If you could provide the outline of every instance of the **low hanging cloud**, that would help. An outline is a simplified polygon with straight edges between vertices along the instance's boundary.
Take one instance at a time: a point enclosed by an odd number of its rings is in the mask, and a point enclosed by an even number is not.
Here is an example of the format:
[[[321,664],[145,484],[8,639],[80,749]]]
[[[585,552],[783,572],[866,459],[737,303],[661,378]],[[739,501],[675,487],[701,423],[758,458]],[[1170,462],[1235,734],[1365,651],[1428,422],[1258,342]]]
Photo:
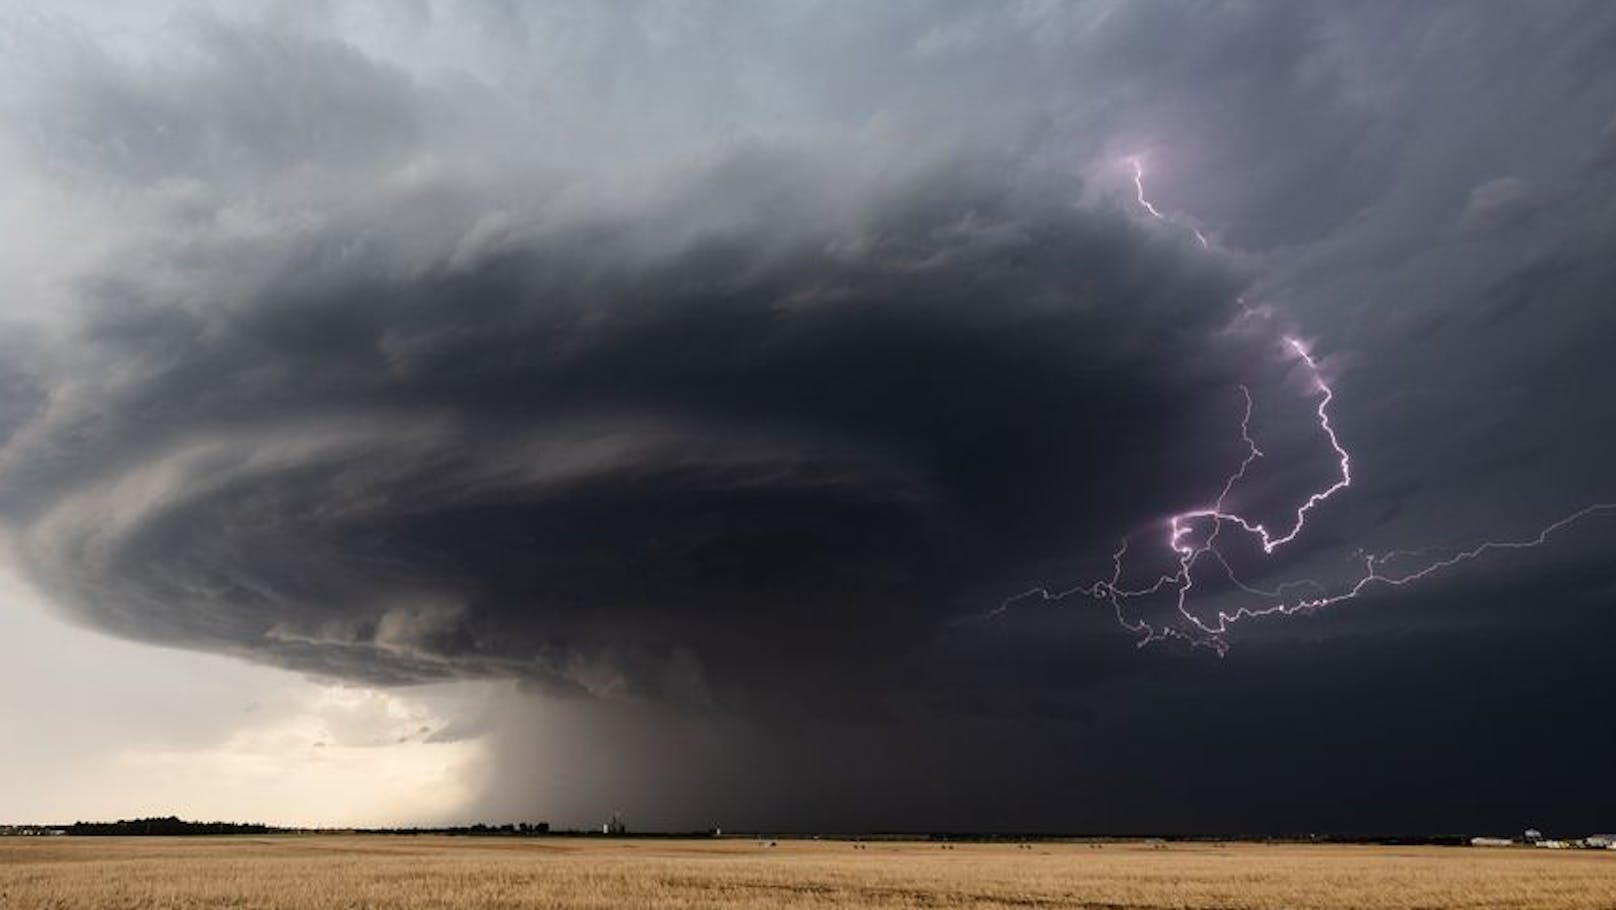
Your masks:
[[[901,128],[737,140],[644,167],[493,161],[477,150],[504,121],[338,44],[202,20],[180,62],[137,68],[67,48],[22,160],[64,168],[86,210],[124,205],[123,216],[91,238],[107,255],[61,266],[69,305],[4,394],[0,500],[17,562],[72,616],[122,636],[234,654],[321,674],[385,683],[509,675],[559,690],[737,708],[895,680],[940,635],[1046,565],[1204,489],[1198,455],[1169,444],[1237,416],[1232,384],[1275,360],[1260,338],[1230,332],[1243,277],[1180,231],[1140,222],[1073,179],[975,143],[921,144]]]

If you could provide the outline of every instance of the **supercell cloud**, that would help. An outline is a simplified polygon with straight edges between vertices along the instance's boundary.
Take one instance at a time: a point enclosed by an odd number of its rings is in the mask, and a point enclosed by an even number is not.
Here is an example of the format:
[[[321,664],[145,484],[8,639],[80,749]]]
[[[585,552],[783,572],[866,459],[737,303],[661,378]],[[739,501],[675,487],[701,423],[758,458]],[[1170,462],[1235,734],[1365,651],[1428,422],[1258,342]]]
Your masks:
[[[1131,650],[1131,640],[1093,603],[980,615],[1028,584],[1095,577],[1118,540],[1206,499],[1241,457],[1239,385],[1252,388],[1275,463],[1251,488],[1253,509],[1289,501],[1333,470],[1311,436],[1309,391],[1274,340],[1282,330],[1311,339],[1338,393],[1335,416],[1360,477],[1272,572],[1328,572],[1365,550],[1520,535],[1586,502],[1616,499],[1603,343],[1611,337],[1616,18],[1604,5],[1080,5],[446,6],[386,9],[344,5],[177,13],[137,27],[16,14],[6,21],[0,201],[9,212],[0,352],[0,514],[10,558],[66,617],[113,634],[374,684],[512,678],[571,712],[554,725],[673,757],[631,764],[600,787],[644,794],[677,777],[709,796],[723,785],[679,767],[681,717],[713,725],[748,758],[785,767],[726,808],[766,823],[1152,827],[1291,824],[1284,796],[1239,810],[1175,782],[1128,811],[1112,794],[1172,775],[1175,752],[1221,743],[1205,771],[1236,779],[1278,749],[1340,782],[1352,717],[1387,686],[1451,698],[1431,666],[1485,666],[1491,648],[1596,660],[1568,629],[1584,622],[1611,633],[1610,528],[1583,528],[1552,555],[1509,560],[1332,614],[1252,626],[1246,657]],[[836,809],[835,794],[879,787],[940,753],[950,755],[870,814]],[[517,768],[532,747],[507,734],[489,804],[526,800]],[[791,764],[811,728],[840,743],[845,775]],[[1358,826],[1414,824],[1361,813],[1348,790],[1312,811]],[[1129,156],[1147,162],[1153,201],[1177,223],[1144,217],[1133,198]],[[1468,727],[1422,749],[1437,762],[1482,740]],[[1386,730],[1413,732],[1419,698],[1383,713]],[[942,748],[965,729],[991,729],[1002,747]],[[668,823],[705,823],[687,803],[665,802]],[[1359,687],[1355,667],[1379,666],[1382,681]]]
[[[1231,267],[1107,203],[1085,203],[1080,179],[962,139],[928,148],[905,127],[744,138],[634,166],[483,161],[499,127],[543,132],[551,123],[509,125],[332,41],[204,20],[187,26],[185,58],[141,67],[77,60],[54,89],[77,107],[37,110],[39,156],[63,154],[72,179],[102,184],[98,204],[123,208],[108,254],[66,279],[67,315],[24,387],[5,449],[4,502],[22,564],[81,619],[126,635],[236,653],[307,670],[388,682],[498,673],[595,693],[728,700],[824,683],[891,662],[1053,555],[1091,544],[1083,535],[1126,521],[1133,506],[1194,493],[1155,479],[1183,459],[1166,442],[1221,405],[1256,347],[1227,332],[1240,282]]]

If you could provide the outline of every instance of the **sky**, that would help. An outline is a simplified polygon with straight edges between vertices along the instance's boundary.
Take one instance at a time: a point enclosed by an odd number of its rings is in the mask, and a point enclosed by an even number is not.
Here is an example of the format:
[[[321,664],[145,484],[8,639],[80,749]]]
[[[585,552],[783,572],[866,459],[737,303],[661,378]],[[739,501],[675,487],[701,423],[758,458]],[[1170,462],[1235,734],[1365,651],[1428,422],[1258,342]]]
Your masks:
[[[532,821],[591,827],[616,811],[640,829],[973,830],[1215,834],[1593,831],[1616,825],[1608,648],[1616,638],[1616,441],[1606,347],[1616,336],[1616,8],[1606,3],[1074,2],[26,3],[0,6],[0,824],[158,814],[327,826]]]

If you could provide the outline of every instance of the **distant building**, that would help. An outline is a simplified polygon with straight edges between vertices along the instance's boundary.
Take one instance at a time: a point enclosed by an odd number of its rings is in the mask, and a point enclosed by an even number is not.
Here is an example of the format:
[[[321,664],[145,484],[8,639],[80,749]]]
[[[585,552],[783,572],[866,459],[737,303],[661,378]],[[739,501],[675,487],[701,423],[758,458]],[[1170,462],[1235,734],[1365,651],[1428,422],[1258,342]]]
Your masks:
[[[1483,837],[1472,837],[1470,841],[1472,846],[1483,847],[1507,847],[1515,845],[1515,841],[1509,838],[1491,837]]]
[[[1599,834],[1587,836],[1584,840],[1584,845],[1591,848],[1602,849],[1616,849],[1616,835],[1608,834]]]
[[[622,817],[621,812],[614,812],[609,821],[603,824],[602,829],[602,834],[609,836],[621,836],[627,833],[626,824]]]
[[[1528,828],[1523,835],[1523,839],[1528,843],[1535,844],[1543,839],[1542,833],[1538,829]]]

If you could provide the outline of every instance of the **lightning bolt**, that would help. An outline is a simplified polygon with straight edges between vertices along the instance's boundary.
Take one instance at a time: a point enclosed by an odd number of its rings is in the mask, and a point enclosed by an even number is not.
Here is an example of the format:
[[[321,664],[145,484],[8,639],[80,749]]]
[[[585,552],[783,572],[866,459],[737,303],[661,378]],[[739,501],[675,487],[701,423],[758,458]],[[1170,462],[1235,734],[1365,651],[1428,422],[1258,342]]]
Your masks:
[[[1351,456],[1339,438],[1329,413],[1336,395],[1306,344],[1294,336],[1280,336],[1284,351],[1304,369],[1317,402],[1313,412],[1318,429],[1337,460],[1334,479],[1296,504],[1287,527],[1277,530],[1230,509],[1227,503],[1252,466],[1265,455],[1250,432],[1253,398],[1247,385],[1238,386],[1244,405],[1238,431],[1247,450],[1210,505],[1172,514],[1165,519],[1164,547],[1175,568],[1144,585],[1132,586],[1123,583],[1132,540],[1124,536],[1111,557],[1111,576],[1060,590],[1037,585],[1005,599],[984,617],[996,617],[1029,599],[1053,604],[1080,595],[1108,604],[1121,627],[1136,634],[1139,647],[1173,637],[1225,654],[1230,646],[1226,635],[1235,623],[1260,617],[1306,613],[1356,599],[1374,587],[1403,587],[1495,552],[1542,547],[1554,535],[1587,518],[1616,511],[1616,503],[1593,503],[1563,516],[1522,538],[1487,540],[1465,547],[1431,547],[1362,554],[1361,570],[1334,587],[1308,577],[1264,589],[1241,580],[1218,541],[1226,528],[1245,535],[1268,556],[1303,534],[1310,511],[1353,485]],[[1200,566],[1211,562],[1233,586],[1259,603],[1215,612],[1207,619],[1191,607]],[[1130,618],[1129,606],[1136,601],[1170,595],[1175,619],[1169,623]],[[1130,158],[1137,202],[1151,218],[1175,224],[1150,201],[1145,192],[1143,163],[1137,156]],[[1191,227],[1203,247],[1210,246],[1204,236]],[[1206,530],[1199,544],[1192,541],[1198,530]]]
[[[1139,156],[1133,156],[1128,159],[1133,175],[1133,181],[1136,192],[1136,199],[1140,206],[1154,218],[1170,224],[1179,224],[1173,219],[1169,218],[1161,212],[1147,198],[1143,183],[1145,173],[1143,163]],[[1210,248],[1209,241],[1201,231],[1190,225],[1184,225],[1191,231],[1203,248]]]

